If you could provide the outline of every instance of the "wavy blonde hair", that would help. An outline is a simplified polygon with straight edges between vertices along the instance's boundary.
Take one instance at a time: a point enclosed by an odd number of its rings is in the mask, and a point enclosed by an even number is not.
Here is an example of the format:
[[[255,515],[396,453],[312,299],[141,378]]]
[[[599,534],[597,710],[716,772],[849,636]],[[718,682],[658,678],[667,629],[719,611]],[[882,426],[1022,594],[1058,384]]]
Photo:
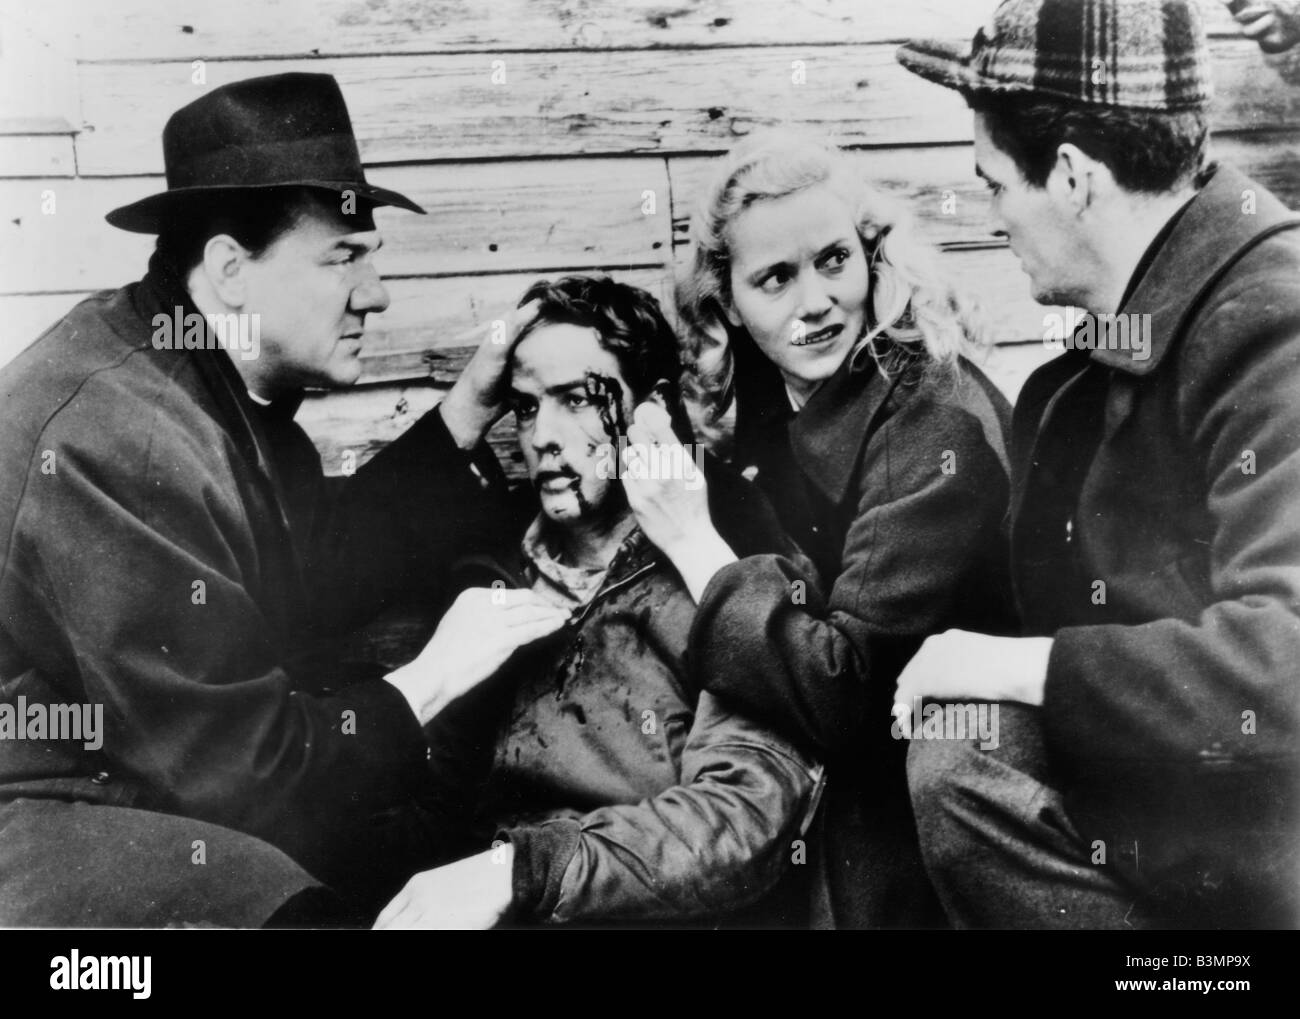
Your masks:
[[[734,409],[734,360],[723,312],[731,303],[728,228],[740,213],[757,202],[780,198],[824,183],[849,204],[868,259],[870,275],[866,331],[848,355],[851,359],[868,349],[882,375],[894,376],[920,364],[953,366],[960,356],[978,357],[987,346],[987,332],[975,301],[957,292],[938,265],[939,252],[920,237],[906,207],[866,181],[832,142],[783,127],[757,131],[722,158],[691,220],[692,255],[689,269],[676,286],[687,366],[686,390],[697,427],[713,440],[728,440]]]

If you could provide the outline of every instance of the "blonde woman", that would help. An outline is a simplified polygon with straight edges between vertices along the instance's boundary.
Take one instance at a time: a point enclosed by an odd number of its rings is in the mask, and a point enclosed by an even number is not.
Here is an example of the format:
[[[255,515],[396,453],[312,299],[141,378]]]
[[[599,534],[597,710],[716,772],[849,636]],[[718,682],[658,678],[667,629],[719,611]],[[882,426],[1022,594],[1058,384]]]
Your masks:
[[[830,778],[818,821],[802,849],[814,881],[810,922],[823,926],[916,926],[942,922],[920,863],[905,781],[906,743],[890,718],[896,675],[927,636],[954,627],[997,633],[1013,630],[1003,525],[1010,495],[1002,436],[1010,415],[1007,402],[967,356],[978,349],[976,315],[949,284],[901,208],[865,181],[837,147],[788,131],[767,131],[753,136],[721,160],[692,224],[692,264],[679,289],[700,429],[772,499],[784,526],[816,564],[816,576],[781,555],[738,559],[717,535],[701,494],[667,481],[630,481],[627,492],[644,530],[668,554],[700,605],[690,644],[698,682],[808,742],[827,761]],[[672,443],[672,430],[643,407],[630,436],[644,442]]]

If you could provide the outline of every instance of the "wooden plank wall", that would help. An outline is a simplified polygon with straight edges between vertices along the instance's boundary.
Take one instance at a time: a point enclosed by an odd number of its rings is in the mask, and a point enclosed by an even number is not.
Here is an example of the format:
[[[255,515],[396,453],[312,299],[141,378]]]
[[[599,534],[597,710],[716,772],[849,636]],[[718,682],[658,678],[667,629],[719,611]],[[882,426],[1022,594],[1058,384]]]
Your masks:
[[[77,79],[70,130],[34,124],[0,139],[0,360],[11,356],[85,293],[120,284],[142,273],[152,240],[108,228],[105,211],[162,187],[160,132],[167,115],[208,88],[251,75],[306,68],[336,74],[346,94],[371,179],[409,194],[430,210],[427,218],[386,210],[379,217],[387,241],[379,262],[393,297],[391,309],[370,322],[360,386],[307,400],[301,418],[321,448],[327,470],[337,470],[346,448],[365,460],[440,398],[468,353],[455,337],[511,305],[533,278],[569,271],[602,271],[645,287],[669,302],[674,265],[683,256],[688,218],[714,157],[756,127],[789,119],[824,131],[853,150],[865,173],[909,201],[951,270],[990,309],[999,345],[988,369],[1012,397],[1028,371],[1050,354],[1041,343],[1044,309],[1034,304],[1014,257],[987,229],[987,196],[972,172],[970,116],[958,97],[902,71],[893,56],[898,41],[915,36],[971,36],[994,0],[675,0],[289,0],[56,0],[35,12],[28,0],[2,0],[0,32],[46,33]],[[1300,89],[1286,85],[1229,23],[1218,0],[1204,0],[1218,92],[1213,118],[1216,151],[1300,205]],[[21,94],[1,98],[0,125],[25,106]],[[508,422],[493,435],[503,452],[511,447]]]

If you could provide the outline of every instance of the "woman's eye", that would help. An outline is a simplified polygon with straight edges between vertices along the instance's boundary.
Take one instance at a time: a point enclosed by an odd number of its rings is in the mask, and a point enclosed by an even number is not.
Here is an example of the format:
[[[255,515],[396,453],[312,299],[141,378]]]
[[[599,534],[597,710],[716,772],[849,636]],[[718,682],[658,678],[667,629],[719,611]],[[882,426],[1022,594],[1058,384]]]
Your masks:
[[[848,262],[850,255],[849,251],[843,248],[839,248],[829,253],[823,262],[823,266],[830,269],[837,270],[841,268]]]
[[[591,406],[591,401],[585,394],[574,392],[566,395],[565,399],[565,403],[568,408],[574,410],[582,409]]]
[[[1001,194],[1004,189],[1001,184],[991,181],[986,181],[987,186],[992,195],[995,197]]]
[[[783,272],[774,272],[763,279],[759,284],[759,289],[765,293],[774,294],[780,291],[788,281],[788,276]]]

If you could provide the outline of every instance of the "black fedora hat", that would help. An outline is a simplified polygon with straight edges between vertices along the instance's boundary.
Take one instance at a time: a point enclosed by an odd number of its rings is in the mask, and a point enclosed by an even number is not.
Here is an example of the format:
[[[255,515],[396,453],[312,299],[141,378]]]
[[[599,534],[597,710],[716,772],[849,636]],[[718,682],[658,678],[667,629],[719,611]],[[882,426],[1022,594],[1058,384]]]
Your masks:
[[[399,193],[367,184],[348,112],[338,83],[330,74],[290,73],[241,80],[215,89],[174,112],[162,132],[167,190],[111,211],[105,217],[111,225],[133,232],[158,233],[167,221],[182,218],[195,201],[212,200],[224,192],[291,186],[315,188],[337,193],[352,191],[359,203],[394,206],[423,214],[423,208]]]

